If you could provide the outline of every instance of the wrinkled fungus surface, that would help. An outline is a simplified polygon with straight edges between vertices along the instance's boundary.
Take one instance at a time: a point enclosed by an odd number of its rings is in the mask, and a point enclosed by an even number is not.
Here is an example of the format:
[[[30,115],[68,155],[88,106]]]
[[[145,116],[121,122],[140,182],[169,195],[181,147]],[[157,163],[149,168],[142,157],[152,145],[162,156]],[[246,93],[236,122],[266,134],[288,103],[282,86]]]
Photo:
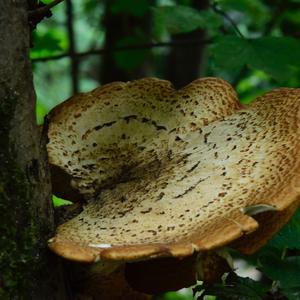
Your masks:
[[[68,175],[70,187],[81,197],[87,199],[87,204],[79,215],[59,227],[55,238],[50,240],[50,249],[67,258],[84,261],[107,260],[134,260],[163,256],[187,256],[196,251],[213,249],[225,245],[258,228],[260,222],[245,214],[247,207],[262,204],[277,211],[285,210],[296,202],[300,193],[299,144],[300,89],[278,89],[264,95],[245,108],[240,108],[236,94],[230,85],[221,79],[206,78],[195,81],[179,91],[174,90],[169,82],[152,78],[147,78],[127,83],[118,82],[103,86],[87,94],[79,94],[57,107],[50,115],[48,152],[50,164],[59,168]]]

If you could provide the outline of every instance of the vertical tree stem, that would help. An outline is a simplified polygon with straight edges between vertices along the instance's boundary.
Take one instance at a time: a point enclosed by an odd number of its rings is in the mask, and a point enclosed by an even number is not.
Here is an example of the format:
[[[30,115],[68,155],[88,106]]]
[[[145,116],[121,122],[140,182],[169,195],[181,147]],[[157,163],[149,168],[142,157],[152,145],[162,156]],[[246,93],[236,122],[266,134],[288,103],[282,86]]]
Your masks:
[[[67,23],[67,27],[69,40],[69,54],[71,61],[71,70],[72,86],[72,90],[73,94],[75,94],[79,92],[79,61],[77,56],[76,55],[76,44],[74,30],[73,6],[72,0],[66,0]]]

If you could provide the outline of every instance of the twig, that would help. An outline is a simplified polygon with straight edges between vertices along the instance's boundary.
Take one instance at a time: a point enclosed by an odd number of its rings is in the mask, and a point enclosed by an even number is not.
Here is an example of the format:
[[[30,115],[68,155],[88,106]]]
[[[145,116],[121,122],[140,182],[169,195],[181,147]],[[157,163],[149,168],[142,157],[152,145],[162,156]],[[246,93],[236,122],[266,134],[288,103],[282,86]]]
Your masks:
[[[38,16],[43,16],[47,14],[51,9],[52,8],[60,3],[65,0],[54,0],[54,1],[46,5],[34,10],[30,11],[29,10],[28,17],[30,18]]]
[[[220,15],[226,19],[231,25],[235,31],[241,38],[245,38],[243,34],[241,32],[236,24],[228,14],[227,14],[221,9],[218,6],[214,1],[211,5],[212,8],[214,12]]]
[[[152,48],[167,47],[174,47],[190,45],[208,44],[212,42],[210,39],[194,40],[195,39],[191,40],[175,41],[170,42],[150,43],[135,45],[125,46],[107,49],[104,48],[100,49],[93,49],[83,52],[74,53],[75,56],[79,58],[92,55],[101,55],[107,52],[111,51],[116,52],[120,51],[133,50]],[[62,53],[57,55],[47,56],[38,58],[34,58],[33,57],[32,62],[43,62],[51,60],[57,60],[71,56],[69,52],[65,52],[67,53]]]

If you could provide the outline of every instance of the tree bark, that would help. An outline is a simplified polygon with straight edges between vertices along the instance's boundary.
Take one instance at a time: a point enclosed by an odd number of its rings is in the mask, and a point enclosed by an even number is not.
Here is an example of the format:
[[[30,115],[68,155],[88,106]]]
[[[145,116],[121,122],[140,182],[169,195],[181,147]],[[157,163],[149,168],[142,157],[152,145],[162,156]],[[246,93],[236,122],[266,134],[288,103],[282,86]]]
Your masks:
[[[53,214],[51,203],[51,190],[45,150],[45,139],[41,139],[35,120],[35,96],[32,79],[32,71],[29,56],[30,32],[27,15],[28,9],[26,0],[6,0],[0,2],[0,159],[0,271],[0,299],[67,299],[60,263],[47,249],[46,242],[54,227]]]
[[[107,0],[105,2],[105,13],[103,25],[106,29],[105,45],[104,46],[105,49],[112,49],[117,48],[117,44],[121,38],[135,35],[135,30],[139,29],[150,41],[150,16],[148,12],[142,17],[133,16],[123,12],[116,14],[112,14],[111,7],[114,2],[115,1]],[[106,51],[102,57],[102,62],[99,81],[103,84],[115,81],[127,81],[143,77],[148,76],[149,63],[146,61],[140,66],[133,70],[129,71],[124,70],[117,65],[114,56],[115,52],[111,51]],[[150,1],[149,8],[153,1]]]
[[[203,56],[205,49],[206,44],[202,44],[178,46],[173,48],[172,49],[167,59],[165,79],[171,81],[176,88],[180,88],[186,85],[199,77]],[[201,29],[198,29],[191,32],[179,34],[172,35],[171,40],[174,42],[178,42],[188,40],[197,40],[202,41],[205,37],[205,31]],[[193,8],[200,10],[204,10],[208,8],[209,2],[208,0],[199,1],[195,0],[191,3]]]

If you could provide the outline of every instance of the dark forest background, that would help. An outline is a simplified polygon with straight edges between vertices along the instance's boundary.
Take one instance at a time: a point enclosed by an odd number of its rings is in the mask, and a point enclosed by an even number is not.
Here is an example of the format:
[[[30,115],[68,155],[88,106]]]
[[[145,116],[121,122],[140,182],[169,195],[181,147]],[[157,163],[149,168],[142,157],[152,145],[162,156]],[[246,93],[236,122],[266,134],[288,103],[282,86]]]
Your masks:
[[[295,87],[299,86],[300,50],[300,0],[220,0],[215,2],[207,0],[125,0],[103,1],[96,0],[78,1],[65,0],[53,9],[53,15],[39,24],[34,32],[31,56],[33,62],[35,78],[35,86],[38,98],[38,122],[42,122],[43,117],[51,108],[75,93],[92,89],[99,85],[118,80],[125,81],[147,76],[153,76],[171,80],[177,89],[199,77],[217,76],[227,80],[237,89],[242,102],[247,103],[256,96],[276,87],[282,86]]]

